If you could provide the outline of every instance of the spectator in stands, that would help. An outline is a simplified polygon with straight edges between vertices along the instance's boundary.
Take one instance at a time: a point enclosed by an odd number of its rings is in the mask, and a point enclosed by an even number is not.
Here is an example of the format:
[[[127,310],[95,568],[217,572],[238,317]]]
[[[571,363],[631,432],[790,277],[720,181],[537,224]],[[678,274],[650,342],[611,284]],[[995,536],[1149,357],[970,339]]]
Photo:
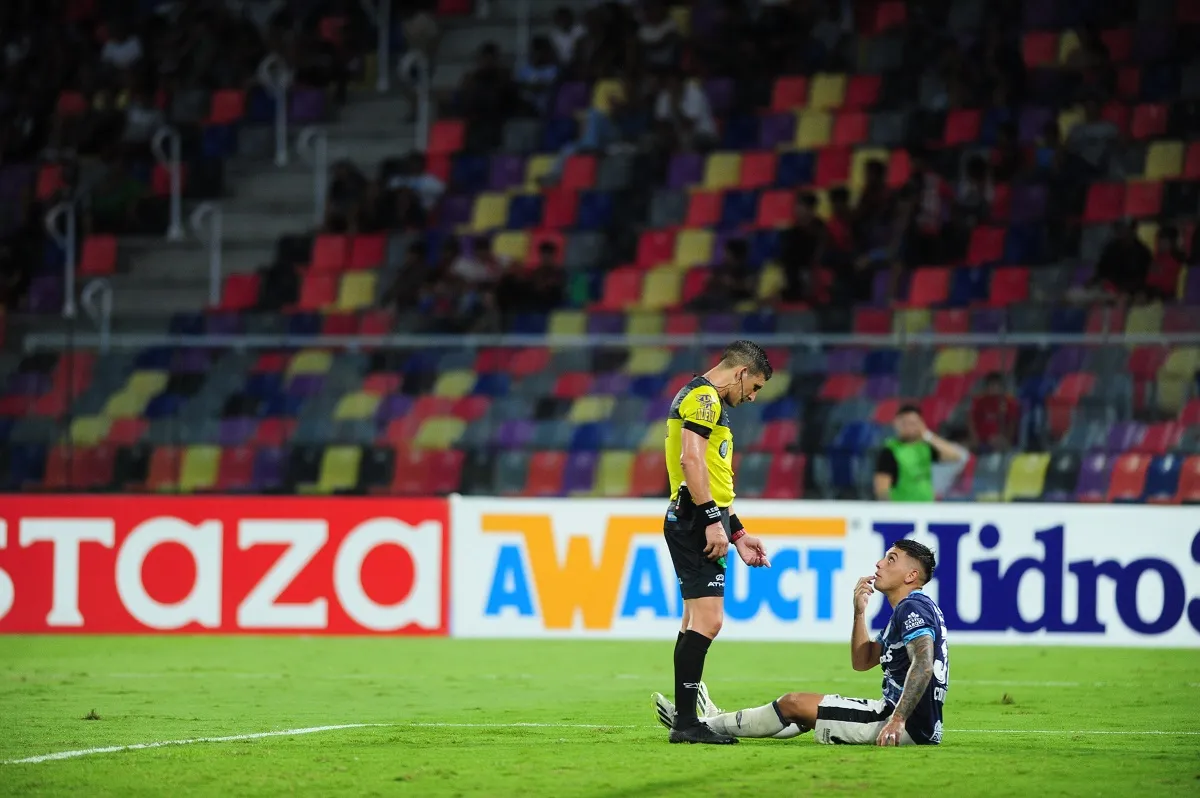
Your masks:
[[[142,203],[148,196],[147,186],[129,173],[126,159],[119,157],[109,165],[102,178],[93,188],[88,210],[87,229],[94,233],[108,233],[113,234],[141,232],[140,211]]]
[[[811,41],[820,46],[823,56],[823,67],[831,72],[846,67],[848,60],[845,53],[845,46],[853,32],[853,9],[850,3],[842,0],[826,0],[824,13],[812,29]]]
[[[804,191],[797,194],[796,198],[793,225],[783,232],[780,244],[780,261],[786,280],[782,295],[784,302],[793,303],[812,301],[813,296],[814,271],[821,262],[827,235],[826,225],[817,215],[817,198],[812,192]]]
[[[499,47],[493,42],[487,42],[480,47],[475,68],[464,76],[459,93],[459,102],[463,115],[470,124],[483,131],[492,131],[497,138],[504,122],[514,111],[517,93],[510,72],[501,66]]]
[[[1097,263],[1094,277],[1088,284],[1082,298],[1086,300],[1098,300],[1110,297],[1114,294],[1127,299],[1144,290],[1152,256],[1147,246],[1138,239],[1133,222],[1129,220],[1122,220],[1113,225],[1114,236],[1105,246]]]
[[[1180,244],[1178,230],[1172,225],[1163,224],[1157,231],[1153,258],[1149,267],[1142,298],[1149,301],[1172,301],[1177,297],[1179,276],[1182,270],[1185,257]]]
[[[1066,141],[1067,150],[1082,169],[1085,179],[1097,179],[1109,175],[1111,166],[1116,166],[1116,156],[1121,134],[1112,122],[1102,118],[1100,103],[1093,98],[1084,102],[1085,119],[1073,127],[1068,133]]]
[[[578,72],[583,79],[594,81],[620,74],[629,67],[628,56],[631,49],[626,30],[629,21],[628,10],[614,2],[591,7],[584,16],[585,35],[577,43]]]
[[[353,162],[347,159],[343,159],[334,163],[331,169],[331,178],[326,209],[325,228],[327,232],[344,233],[354,233],[358,231],[360,209],[366,197],[368,181]]]
[[[975,80],[981,97],[997,96],[996,89],[1001,88],[1004,96],[1009,96],[1009,92],[1023,94],[1026,78],[1024,62],[1017,44],[1017,36],[1006,29],[1009,22],[1000,11],[990,16],[979,42],[971,51],[965,63],[976,67]]]
[[[553,242],[545,241],[538,248],[537,259],[527,267],[523,264],[513,263],[500,278],[496,292],[496,302],[502,314],[523,313],[549,313],[562,305],[565,282],[564,272],[559,260],[559,249]]]
[[[518,65],[515,74],[515,79],[524,111],[535,116],[546,116],[549,112],[560,75],[560,68],[550,39],[542,34],[532,38],[529,62]]]
[[[123,21],[119,20],[110,24],[108,39],[101,51],[100,60],[106,66],[114,70],[121,71],[132,69],[143,57],[144,53],[141,39],[132,33],[128,24]]]
[[[422,67],[426,72],[426,77],[432,80],[438,46],[440,42],[440,30],[435,12],[436,4],[430,0],[417,0],[402,5],[402,28],[406,50],[398,66],[400,91],[404,94],[409,104],[408,120],[415,121],[418,113],[418,97],[416,89]]]
[[[383,174],[380,179],[389,190],[404,188],[411,190],[419,198],[422,208],[426,211],[430,211],[434,208],[446,189],[444,182],[428,171],[425,155],[414,150],[402,160],[385,162],[382,167]]]
[[[941,263],[945,254],[942,237],[953,193],[945,181],[933,169],[923,148],[914,148],[910,151],[911,173],[908,185],[914,205],[911,231],[907,241],[906,252],[910,266],[916,266]]]
[[[1020,411],[1018,401],[1007,391],[1003,375],[997,372],[991,372],[985,377],[981,392],[973,398],[968,419],[969,445],[976,452],[1007,451],[1016,445]]]
[[[643,63],[651,70],[671,69],[679,66],[682,47],[682,37],[674,18],[670,16],[666,3],[661,0],[645,0],[637,33],[637,38],[641,48]]]
[[[393,307],[398,311],[404,311],[414,306],[429,275],[427,264],[428,249],[425,241],[419,239],[409,244],[392,284],[383,295],[383,305]]]
[[[1110,96],[1116,88],[1116,70],[1111,61],[1110,54],[1097,29],[1092,26],[1088,26],[1079,31],[1079,46],[1068,54],[1066,63],[1067,69],[1073,80],[1075,96],[1081,99]]]
[[[872,159],[867,162],[864,172],[864,184],[857,204],[854,209],[854,238],[874,247],[877,229],[884,228],[884,236],[889,235],[886,231],[890,226],[892,206],[892,196],[886,182],[886,167],[883,161],[878,159]]]
[[[165,124],[164,114],[154,105],[151,95],[144,89],[140,88],[132,92],[129,102],[125,109],[124,131],[122,141],[136,149],[143,149],[148,145],[156,131]]]
[[[692,309],[702,311],[727,311],[736,304],[753,298],[755,294],[754,275],[749,263],[747,242],[742,239],[732,239],[725,244],[722,262],[711,270],[708,280],[702,293],[691,302]]]
[[[991,169],[993,177],[996,181],[1003,183],[1010,182],[1021,170],[1023,166],[1023,159],[1018,137],[1018,129],[1016,123],[1012,121],[1007,121],[1000,124],[997,129],[997,141],[991,155]]]
[[[680,70],[670,70],[663,77],[655,102],[655,119],[657,123],[660,145],[664,151],[703,151],[716,144],[717,131],[710,104],[706,96],[697,81],[687,80]]]
[[[549,35],[558,62],[564,71],[570,74],[574,74],[576,62],[576,53],[579,42],[586,35],[586,30],[582,24],[578,22],[571,8],[567,6],[559,6],[555,11],[553,19],[553,26]]]
[[[981,155],[973,155],[968,160],[964,168],[964,173],[956,190],[952,211],[950,240],[948,244],[953,250],[955,258],[965,256],[972,228],[987,221],[994,196],[994,188],[988,170],[987,163]]]

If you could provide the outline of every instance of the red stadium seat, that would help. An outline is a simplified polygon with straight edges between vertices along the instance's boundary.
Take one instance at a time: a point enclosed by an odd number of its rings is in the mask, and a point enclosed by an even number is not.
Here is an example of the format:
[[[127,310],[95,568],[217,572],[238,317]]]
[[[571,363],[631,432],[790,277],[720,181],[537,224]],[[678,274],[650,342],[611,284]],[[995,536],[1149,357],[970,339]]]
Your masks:
[[[950,111],[947,115],[943,143],[949,146],[959,146],[973,143],[979,140],[982,115],[979,110],[961,109]]]
[[[846,147],[827,147],[819,152],[817,159],[816,171],[814,180],[817,187],[825,188],[843,184],[849,181],[852,158],[852,150]]]
[[[157,197],[169,197],[171,193],[171,181],[170,172],[167,167],[156,163],[151,173],[151,192]],[[185,191],[187,184],[188,164],[182,163],[179,168],[180,191]]]
[[[423,496],[432,494],[433,470],[433,452],[425,450],[412,450],[401,444],[396,449],[395,466],[392,481],[385,492],[391,495],[404,496]]]
[[[547,190],[544,195],[545,199],[542,226],[547,229],[560,229],[573,226],[576,222],[578,213],[579,196],[575,190],[556,187]]]
[[[709,270],[704,268],[692,268],[685,274],[681,294],[681,302],[686,305],[701,295],[707,286],[710,274]]]
[[[520,350],[513,355],[507,366],[508,373],[515,377],[519,378],[542,372],[549,367],[551,356],[550,350],[543,347],[532,347]]]
[[[964,400],[970,392],[974,381],[974,375],[958,374],[952,374],[939,378],[934,391],[934,396],[946,402],[956,404]]]
[[[920,402],[921,415],[929,428],[935,430],[943,426],[954,410],[955,404],[935,396],[927,397]]]
[[[772,93],[771,110],[777,112],[806,107],[808,89],[807,78],[803,76],[781,76],[775,82]]]
[[[490,409],[491,401],[490,397],[479,395],[470,395],[455,400],[452,406],[450,414],[452,416],[472,423],[484,417]]]
[[[219,461],[217,479],[215,487],[216,492],[240,492],[249,491],[253,485],[253,471],[257,450],[250,446],[236,446],[223,449]]]
[[[870,118],[867,113],[859,110],[843,110],[836,115],[834,121],[831,144],[835,146],[847,147],[856,145],[866,141],[869,134]]]
[[[671,263],[674,257],[675,241],[675,232],[671,230],[650,230],[642,233],[639,241],[636,259],[636,265],[642,269],[650,269],[663,264]]]
[[[148,491],[174,491],[178,486],[182,455],[182,451],[179,447],[171,446],[158,446],[152,452],[148,468],[145,486]]]
[[[283,445],[289,441],[294,431],[296,423],[294,419],[278,417],[265,417],[259,424],[255,431],[252,441],[255,446],[278,447]]]
[[[951,275],[951,270],[946,268],[923,267],[916,270],[911,281],[907,306],[915,308],[926,308],[945,302],[949,294]]]
[[[842,108],[849,110],[865,110],[874,106],[877,102],[882,80],[879,75],[856,75],[851,77],[847,84],[844,101]]]
[[[993,197],[990,208],[991,217],[993,221],[1005,221],[1009,219],[1011,214],[1011,185],[1004,183],[994,184],[993,191]]]
[[[92,235],[85,238],[79,264],[79,275],[84,276],[105,276],[115,273],[117,262],[117,240],[115,236],[109,235]]]
[[[430,129],[428,153],[432,155],[453,154],[458,152],[464,147],[466,127],[464,121],[455,119],[442,119],[435,122]]]
[[[1192,455],[1185,460],[1182,467],[1177,497],[1179,502],[1189,504],[1200,504],[1200,455]]]
[[[887,183],[889,187],[897,188],[905,184],[911,176],[911,163],[908,151],[903,148],[892,152],[888,164]]]
[[[1130,134],[1133,138],[1139,140],[1163,136],[1167,133],[1168,113],[1168,107],[1161,103],[1148,103],[1135,106],[1131,123]]]
[[[854,333],[862,335],[885,335],[892,333],[893,315],[889,309],[881,308],[860,307],[855,310],[854,317]]]
[[[36,188],[36,198],[43,200],[47,199],[64,187],[62,166],[58,164],[43,164],[38,173],[38,178]]]
[[[1130,451],[1151,455],[1164,455],[1176,448],[1179,444],[1185,431],[1184,426],[1176,422],[1170,421],[1150,424],[1146,429],[1145,434],[1140,442],[1132,447]]]
[[[1057,63],[1059,44],[1059,34],[1051,31],[1033,31],[1025,34],[1022,41],[1022,56],[1027,67],[1053,66]]]
[[[353,313],[346,312],[326,314],[322,319],[321,333],[325,335],[354,335],[358,330],[358,316]]]
[[[893,422],[900,406],[907,401],[899,398],[889,398],[882,400],[876,404],[872,415],[872,419],[875,423],[889,425]]]
[[[1158,215],[1161,209],[1163,190],[1163,183],[1155,181],[1133,181],[1126,185],[1124,216],[1138,218],[1149,217]]]
[[[1151,456],[1135,453],[1122,454],[1117,458],[1112,470],[1107,498],[1109,502],[1132,502],[1140,499],[1144,491],[1147,471],[1152,460]]]
[[[565,250],[565,237],[563,233],[556,230],[541,229],[530,233],[528,261],[531,265],[537,262],[540,247],[545,244],[553,246],[558,255],[560,264]]]
[[[400,392],[403,385],[403,378],[401,374],[388,372],[376,372],[367,375],[363,382],[361,391],[385,397]]]
[[[346,264],[349,269],[356,270],[374,269],[383,264],[386,259],[387,239],[385,235],[360,235],[352,238],[350,242],[349,253]]]
[[[1118,130],[1121,136],[1129,136],[1131,113],[1129,106],[1117,101],[1113,101],[1103,106],[1101,113],[1101,118],[1113,124]]]
[[[794,420],[788,419],[772,421],[764,425],[761,437],[757,444],[752,446],[751,450],[764,451],[781,454],[796,446],[799,440],[800,430],[799,423]]]
[[[1132,28],[1120,28],[1101,31],[1100,37],[1108,51],[1111,61],[1115,64],[1122,64],[1130,59],[1132,47]]]
[[[318,235],[314,241],[311,254],[311,273],[333,273],[342,271],[346,266],[350,250],[350,237],[341,235]]]
[[[881,33],[892,28],[903,25],[906,20],[906,4],[897,0],[887,0],[878,4],[875,8],[872,24],[872,33]]]
[[[1200,398],[1194,398],[1189,400],[1181,411],[1179,421],[1186,427],[1200,426]]]
[[[775,180],[777,157],[774,152],[747,152],[742,155],[740,167],[739,187],[745,189],[755,189],[770,186]]]
[[[988,303],[991,307],[1003,307],[1028,300],[1030,276],[1029,269],[1025,267],[1006,267],[995,270],[992,275]]]
[[[576,399],[587,395],[590,391],[594,382],[594,378],[591,374],[584,372],[569,372],[560,375],[555,383],[552,393],[554,397],[562,399]]]
[[[1182,178],[1190,180],[1195,180],[1200,179],[1200,141],[1189,142],[1186,151]]]
[[[1015,368],[1017,354],[1016,349],[1007,347],[987,347],[979,350],[973,375],[981,375],[993,372],[1009,373]]]
[[[449,183],[452,169],[452,159],[450,154],[436,154],[426,153],[426,172],[436,177],[444,183]]]
[[[1135,101],[1139,98],[1142,79],[1141,69],[1136,66],[1127,65],[1120,68],[1117,73],[1116,90],[1116,97],[1125,101]]]
[[[1052,437],[1057,440],[1065,435],[1071,424],[1075,408],[1080,400],[1092,391],[1095,381],[1095,375],[1090,373],[1077,372],[1065,375],[1046,402],[1048,426]]]
[[[826,380],[819,391],[819,398],[830,401],[845,401],[849,399],[858,397],[861,393],[866,381],[862,375],[854,374],[831,374]]]
[[[796,499],[803,498],[806,466],[806,455],[785,453],[772,457],[762,497],[770,499]]]
[[[212,93],[210,101],[210,110],[206,124],[217,125],[227,125],[240,121],[245,115],[246,96],[244,91],[237,89],[220,89]]]
[[[790,225],[794,219],[795,199],[793,192],[786,190],[765,191],[760,195],[756,225],[760,227],[784,227]]]
[[[556,451],[541,451],[534,453],[530,459],[528,475],[523,495],[537,497],[562,495],[562,478],[566,463],[566,453]]]
[[[690,195],[686,218],[684,224],[686,228],[714,227],[721,220],[723,191],[696,191]],[[648,265],[653,266],[665,261],[659,261]],[[641,262],[641,252],[639,248],[639,265]],[[643,242],[647,235],[654,235],[650,234],[643,234]]]
[[[136,418],[121,418],[114,420],[110,427],[106,440],[110,444],[116,446],[131,446],[137,444],[148,429],[149,422],[144,419]]]
[[[362,335],[385,335],[391,333],[395,327],[395,316],[390,310],[376,309],[364,312],[359,321],[358,333]]]
[[[619,311],[637,304],[640,298],[644,273],[633,267],[622,267],[609,272],[605,278],[603,295],[599,304],[601,309]]]
[[[1091,185],[1088,192],[1083,219],[1084,223],[1111,223],[1121,218],[1124,211],[1124,205],[1125,185],[1116,183],[1097,183]]]
[[[566,159],[559,184],[563,189],[586,190],[593,188],[596,182],[597,170],[597,161],[594,155],[578,154],[570,156]]]
[[[688,335],[697,333],[700,329],[699,319],[695,314],[689,313],[680,313],[668,313],[665,318],[664,333],[671,335]]]
[[[978,226],[972,229],[967,256],[967,263],[975,265],[997,262],[1003,260],[1006,229],[998,227]]]
[[[56,110],[57,114],[64,117],[79,116],[87,113],[89,106],[87,99],[81,92],[73,91],[64,91],[60,93],[56,106]]]
[[[473,10],[473,0],[437,0],[436,9],[438,16],[465,16],[471,14]]]
[[[968,333],[970,329],[970,313],[965,309],[945,309],[935,311],[932,324],[934,333],[945,334],[955,334]]]
[[[643,451],[638,453],[635,459],[632,471],[631,486],[632,495],[638,497],[658,497],[665,496],[669,489],[666,471],[663,467],[663,460],[662,453],[658,451]]]
[[[1125,314],[1123,308],[1116,306],[1096,306],[1089,309],[1086,325],[1086,332],[1093,334],[1108,332],[1118,333],[1123,332],[1125,323]]]
[[[314,274],[310,273],[305,276],[302,283],[297,308],[303,311],[311,311],[320,310],[336,302],[338,289],[338,276],[328,274]]]
[[[219,308],[223,310],[249,310],[257,304],[260,285],[260,277],[256,274],[232,274],[226,277],[223,287],[222,299]]]

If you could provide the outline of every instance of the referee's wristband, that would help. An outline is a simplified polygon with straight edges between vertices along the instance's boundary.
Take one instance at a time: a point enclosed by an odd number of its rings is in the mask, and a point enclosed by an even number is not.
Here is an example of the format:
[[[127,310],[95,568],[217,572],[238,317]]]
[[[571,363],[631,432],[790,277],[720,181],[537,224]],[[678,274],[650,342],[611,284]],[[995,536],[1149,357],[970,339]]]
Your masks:
[[[697,506],[699,511],[704,515],[709,524],[718,523],[721,519],[721,512],[714,501],[709,501]]]
[[[747,534],[745,530],[744,526],[736,514],[730,514],[730,525],[732,533],[730,537],[730,542],[735,543]]]

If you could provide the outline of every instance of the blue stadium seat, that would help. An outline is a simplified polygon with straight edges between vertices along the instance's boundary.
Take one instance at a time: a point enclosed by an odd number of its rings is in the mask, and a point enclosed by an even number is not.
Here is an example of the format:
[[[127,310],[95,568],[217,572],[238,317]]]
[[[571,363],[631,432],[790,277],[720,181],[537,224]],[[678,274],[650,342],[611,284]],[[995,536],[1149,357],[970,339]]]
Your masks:
[[[776,174],[776,186],[783,188],[791,188],[810,185],[814,182],[816,158],[813,152],[785,152],[779,157]]]
[[[1166,502],[1172,500],[1177,494],[1182,467],[1183,457],[1169,454],[1154,459],[1148,468],[1142,500]]]

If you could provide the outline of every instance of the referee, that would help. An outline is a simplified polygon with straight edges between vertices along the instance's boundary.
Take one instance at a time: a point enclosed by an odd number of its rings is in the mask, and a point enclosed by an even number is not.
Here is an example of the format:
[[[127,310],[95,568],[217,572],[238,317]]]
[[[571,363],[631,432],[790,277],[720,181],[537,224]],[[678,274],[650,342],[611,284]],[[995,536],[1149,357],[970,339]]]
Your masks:
[[[666,461],[672,495],[664,521],[664,534],[684,600],[682,625],[674,651],[675,701],[677,713],[669,739],[671,743],[733,744],[737,738],[712,731],[696,719],[696,699],[707,651],[722,625],[727,550],[732,542],[744,562],[751,567],[770,566],[760,540],[747,534],[733,509],[732,437],[727,409],[752,400],[773,373],[764,349],[752,342],[740,339],[726,347],[718,364],[703,375],[695,377],[676,394],[667,416]]]
[[[933,468],[935,463],[959,463],[969,456],[965,449],[940,437],[927,428],[918,407],[914,405],[903,405],[898,410],[893,422],[896,435],[886,440],[877,457],[874,476],[874,492],[877,500],[899,502],[932,502],[935,498]]]

